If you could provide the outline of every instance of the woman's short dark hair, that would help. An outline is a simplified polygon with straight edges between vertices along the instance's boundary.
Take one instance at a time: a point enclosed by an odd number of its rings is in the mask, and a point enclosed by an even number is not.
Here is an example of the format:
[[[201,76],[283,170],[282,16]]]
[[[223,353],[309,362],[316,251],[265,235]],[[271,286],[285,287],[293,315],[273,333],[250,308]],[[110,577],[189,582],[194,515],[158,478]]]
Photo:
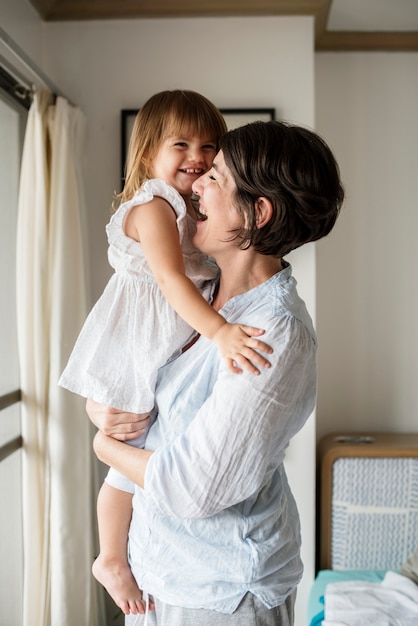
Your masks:
[[[228,132],[220,139],[220,146],[227,166],[231,172],[236,185],[236,206],[243,218],[243,227],[233,235],[240,240],[240,247],[245,248],[252,246],[262,254],[282,257],[305,243],[317,240],[327,235],[335,224],[344,198],[344,193],[338,165],[328,145],[315,133],[305,128],[278,121],[252,123]],[[260,228],[256,225],[256,204],[259,197],[267,197],[273,205],[273,215],[269,223]]]

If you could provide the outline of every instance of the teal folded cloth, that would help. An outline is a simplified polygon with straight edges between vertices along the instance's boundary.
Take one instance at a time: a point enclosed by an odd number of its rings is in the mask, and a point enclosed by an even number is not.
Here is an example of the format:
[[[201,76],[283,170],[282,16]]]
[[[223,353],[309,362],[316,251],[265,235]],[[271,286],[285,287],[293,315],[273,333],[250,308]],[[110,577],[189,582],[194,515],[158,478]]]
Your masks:
[[[320,626],[324,618],[324,599],[326,587],[329,583],[354,580],[362,580],[372,582],[382,582],[386,574],[387,570],[320,570],[311,588],[308,604],[308,622],[309,626]]]

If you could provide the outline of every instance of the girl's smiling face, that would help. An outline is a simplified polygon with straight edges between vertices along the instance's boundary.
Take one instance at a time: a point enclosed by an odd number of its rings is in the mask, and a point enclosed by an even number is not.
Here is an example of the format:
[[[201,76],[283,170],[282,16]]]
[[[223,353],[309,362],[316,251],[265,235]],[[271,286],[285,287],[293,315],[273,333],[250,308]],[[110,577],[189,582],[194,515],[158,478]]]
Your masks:
[[[150,168],[153,177],[160,178],[173,187],[183,196],[190,196],[192,192],[192,184],[203,174],[209,170],[216,152],[216,143],[209,137],[185,134],[180,136],[174,136],[164,140],[150,161]]]

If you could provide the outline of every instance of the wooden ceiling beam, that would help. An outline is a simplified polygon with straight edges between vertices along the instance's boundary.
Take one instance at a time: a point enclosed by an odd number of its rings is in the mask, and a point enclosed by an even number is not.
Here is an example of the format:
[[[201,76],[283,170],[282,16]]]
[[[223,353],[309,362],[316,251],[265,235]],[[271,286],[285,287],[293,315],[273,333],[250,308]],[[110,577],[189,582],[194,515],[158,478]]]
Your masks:
[[[175,0],[118,0],[30,0],[31,3],[45,21],[87,20],[96,19],[125,19],[130,18],[216,16],[249,15],[316,15],[319,11],[323,2],[319,0]]]
[[[405,51],[409,52],[418,51],[418,32],[399,32],[387,31],[383,32],[337,31],[327,31],[321,35],[316,40],[315,47],[316,51],[322,52],[329,51],[343,52],[354,51]]]
[[[315,21],[315,40],[319,39],[327,30],[328,21],[332,3],[333,0],[324,0],[321,4],[321,6],[316,16]]]

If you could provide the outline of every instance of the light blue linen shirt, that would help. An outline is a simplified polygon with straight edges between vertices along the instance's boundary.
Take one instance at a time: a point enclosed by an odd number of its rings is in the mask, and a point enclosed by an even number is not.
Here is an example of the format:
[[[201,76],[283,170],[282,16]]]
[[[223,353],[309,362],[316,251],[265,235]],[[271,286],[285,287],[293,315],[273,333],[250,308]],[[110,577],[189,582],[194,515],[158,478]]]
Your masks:
[[[264,341],[274,348],[270,369],[263,369],[259,376],[243,373],[238,375],[228,371],[215,345],[202,337],[187,351],[160,369],[156,393],[158,416],[147,437],[146,448],[154,451],[146,469],[144,489],[135,487],[129,542],[129,555],[132,570],[140,587],[164,602],[188,608],[202,608],[232,613],[247,592],[252,592],[268,607],[278,606],[294,590],[302,575],[299,520],[297,508],[288,484],[283,464],[284,455],[290,439],[299,431],[313,410],[316,397],[316,335],[304,303],[297,294],[295,281],[288,264],[283,270],[259,286],[228,301],[221,312],[229,322],[239,322],[265,329]]]

